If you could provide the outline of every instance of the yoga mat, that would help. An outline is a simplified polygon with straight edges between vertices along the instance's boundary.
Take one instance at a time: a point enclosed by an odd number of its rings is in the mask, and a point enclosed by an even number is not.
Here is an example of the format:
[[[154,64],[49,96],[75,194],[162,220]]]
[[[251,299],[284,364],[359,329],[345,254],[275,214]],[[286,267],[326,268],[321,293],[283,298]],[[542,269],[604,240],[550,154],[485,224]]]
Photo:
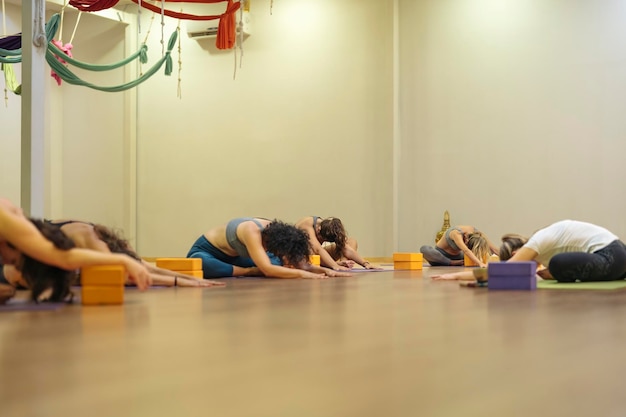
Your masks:
[[[351,270],[345,271],[337,271],[340,272],[380,272],[387,271],[383,268],[372,269],[360,268],[352,268]]]
[[[561,283],[551,280],[541,280],[537,282],[537,289],[553,289],[576,290],[614,290],[626,288],[626,280],[602,282],[585,282],[565,283]]]
[[[66,303],[48,303],[46,302],[38,304],[27,300],[17,300],[11,299],[5,304],[0,305],[0,313],[4,312],[23,311],[54,311],[58,310],[67,305]]]

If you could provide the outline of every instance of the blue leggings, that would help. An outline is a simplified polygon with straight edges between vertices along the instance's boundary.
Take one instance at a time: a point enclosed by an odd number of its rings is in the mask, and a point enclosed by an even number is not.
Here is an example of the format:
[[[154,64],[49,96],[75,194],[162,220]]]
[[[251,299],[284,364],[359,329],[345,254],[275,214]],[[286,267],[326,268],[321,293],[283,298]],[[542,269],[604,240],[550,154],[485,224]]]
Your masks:
[[[609,281],[620,280],[626,278],[626,247],[620,240],[616,240],[604,248],[593,253],[572,252],[568,253],[562,253],[554,256],[550,259],[548,268],[553,277],[559,282],[592,281]]]
[[[187,258],[198,258],[202,259],[202,265],[204,278],[214,278],[233,277],[233,266],[247,268],[256,266],[251,258],[238,256],[230,256],[224,253],[208,241],[203,234],[193,245],[187,254]],[[278,257],[268,252],[268,256],[272,264],[277,265],[283,265]]]

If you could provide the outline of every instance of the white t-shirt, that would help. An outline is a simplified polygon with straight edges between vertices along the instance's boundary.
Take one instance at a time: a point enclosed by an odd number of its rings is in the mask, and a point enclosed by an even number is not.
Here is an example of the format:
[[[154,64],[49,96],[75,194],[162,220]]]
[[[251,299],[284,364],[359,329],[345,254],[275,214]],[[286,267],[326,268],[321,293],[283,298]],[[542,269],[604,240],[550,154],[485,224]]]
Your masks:
[[[558,254],[568,252],[581,252],[592,253],[604,248],[614,241],[619,239],[618,237],[606,229],[596,225],[584,222],[569,220],[562,220],[538,231],[530,238],[525,247],[536,251],[538,255],[535,260],[545,266],[549,266],[549,262],[552,257]]]

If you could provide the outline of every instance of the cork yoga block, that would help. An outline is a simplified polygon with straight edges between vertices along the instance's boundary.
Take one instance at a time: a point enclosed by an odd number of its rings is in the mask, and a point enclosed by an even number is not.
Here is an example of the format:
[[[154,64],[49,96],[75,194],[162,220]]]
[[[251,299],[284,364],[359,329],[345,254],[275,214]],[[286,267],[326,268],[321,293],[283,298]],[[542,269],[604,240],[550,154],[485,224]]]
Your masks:
[[[102,265],[100,266],[95,266],[83,267],[81,270],[81,286],[124,286],[126,278],[126,270],[124,266],[120,265]]]
[[[156,266],[160,268],[176,271],[202,271],[202,260],[199,258],[156,258]]]
[[[396,262],[423,262],[423,254],[421,253],[394,253],[393,256],[393,261]]]

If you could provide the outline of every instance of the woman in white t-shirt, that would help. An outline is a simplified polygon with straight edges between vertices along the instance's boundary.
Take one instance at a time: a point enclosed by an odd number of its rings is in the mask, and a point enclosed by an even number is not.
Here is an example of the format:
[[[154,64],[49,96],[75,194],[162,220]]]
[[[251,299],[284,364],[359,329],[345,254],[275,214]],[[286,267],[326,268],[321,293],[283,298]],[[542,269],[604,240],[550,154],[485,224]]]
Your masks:
[[[554,279],[560,282],[591,281],[612,281],[626,278],[626,245],[614,234],[602,227],[589,223],[571,220],[563,220],[536,231],[529,240],[523,236],[510,234],[502,237],[502,245],[499,252],[501,261],[534,261],[547,267],[537,273],[544,279]],[[432,277],[436,279],[473,279],[477,274],[486,276],[486,269],[479,271],[469,271]]]
[[[560,282],[591,281],[612,281],[626,278],[626,248],[623,242],[614,234],[602,227],[589,223],[571,220],[562,220],[535,232],[529,240],[517,235],[503,235],[500,253],[501,260],[522,261],[534,260],[543,265],[547,268],[539,273],[544,279],[555,279]]]

